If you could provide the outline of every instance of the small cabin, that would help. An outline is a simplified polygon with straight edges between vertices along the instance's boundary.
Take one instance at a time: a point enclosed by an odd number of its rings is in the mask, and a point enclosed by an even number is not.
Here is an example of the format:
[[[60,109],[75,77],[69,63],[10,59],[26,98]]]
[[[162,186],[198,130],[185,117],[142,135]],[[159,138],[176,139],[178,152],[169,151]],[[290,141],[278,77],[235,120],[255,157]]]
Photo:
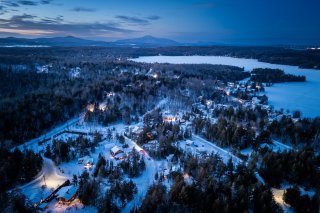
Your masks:
[[[66,186],[61,188],[57,193],[57,198],[59,201],[59,203],[66,204],[68,205],[69,204],[76,198],[78,189],[77,188],[76,186],[72,185],[68,186]]]
[[[117,160],[122,160],[127,158],[127,154],[123,152],[121,153],[120,153],[113,157]]]
[[[122,153],[123,153],[125,152],[118,147],[119,146],[114,146],[110,151],[111,155],[114,157],[119,154]]]
[[[186,145],[189,146],[193,146],[194,144],[195,143],[191,140],[186,140]]]
[[[86,156],[78,159],[78,164],[83,164],[84,166],[91,167],[93,164],[93,158],[89,157],[90,156]]]

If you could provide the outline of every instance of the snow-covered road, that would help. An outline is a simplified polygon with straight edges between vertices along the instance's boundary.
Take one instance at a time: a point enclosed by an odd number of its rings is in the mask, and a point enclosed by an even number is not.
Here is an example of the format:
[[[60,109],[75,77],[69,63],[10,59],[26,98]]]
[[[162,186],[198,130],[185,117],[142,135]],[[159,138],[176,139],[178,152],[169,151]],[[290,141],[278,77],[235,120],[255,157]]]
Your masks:
[[[157,171],[157,165],[155,161],[145,152],[145,157],[144,157],[146,168],[142,175],[136,178],[133,178],[132,181],[136,184],[137,188],[137,193],[132,201],[128,203],[122,211],[124,213],[130,212],[130,208],[137,207],[141,205],[142,201],[146,194],[149,188],[154,182],[154,178]],[[137,151],[139,151],[143,149],[140,147],[134,142],[130,139],[126,138],[129,144],[134,146]]]
[[[17,146],[18,149],[22,151],[23,150],[27,149],[32,150],[36,152],[40,152],[38,142],[46,139],[50,138],[60,132],[75,124],[83,118],[83,114],[82,114],[79,116],[74,118],[59,126],[58,126],[46,133],[37,138],[31,140],[21,145]]]

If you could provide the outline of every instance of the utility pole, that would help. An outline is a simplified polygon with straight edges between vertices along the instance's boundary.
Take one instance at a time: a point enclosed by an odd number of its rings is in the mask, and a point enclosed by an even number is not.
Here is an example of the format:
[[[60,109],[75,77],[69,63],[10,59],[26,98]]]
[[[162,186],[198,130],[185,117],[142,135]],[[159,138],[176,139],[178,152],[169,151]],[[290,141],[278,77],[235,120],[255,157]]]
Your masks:
[[[45,175],[43,175],[44,185],[47,186],[46,183]]]

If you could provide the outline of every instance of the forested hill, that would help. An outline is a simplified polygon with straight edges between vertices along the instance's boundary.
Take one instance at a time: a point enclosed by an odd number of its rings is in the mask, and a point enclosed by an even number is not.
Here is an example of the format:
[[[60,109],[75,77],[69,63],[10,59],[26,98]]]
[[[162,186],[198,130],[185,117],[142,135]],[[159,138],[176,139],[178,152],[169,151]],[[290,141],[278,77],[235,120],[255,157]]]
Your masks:
[[[264,62],[297,66],[305,68],[313,68],[320,69],[320,50],[300,50],[277,47],[248,47],[216,46],[192,46],[177,46],[175,47],[141,48],[125,48],[103,47],[78,47],[24,48],[0,48],[0,58],[2,63],[12,64],[13,63],[29,63],[35,59],[38,59],[38,62],[50,62],[54,59],[58,61],[65,61],[70,62],[71,60],[80,59],[77,61],[91,61],[104,60],[108,58],[131,57],[162,55],[176,56],[183,55],[203,55],[226,56],[245,58],[253,58]]]

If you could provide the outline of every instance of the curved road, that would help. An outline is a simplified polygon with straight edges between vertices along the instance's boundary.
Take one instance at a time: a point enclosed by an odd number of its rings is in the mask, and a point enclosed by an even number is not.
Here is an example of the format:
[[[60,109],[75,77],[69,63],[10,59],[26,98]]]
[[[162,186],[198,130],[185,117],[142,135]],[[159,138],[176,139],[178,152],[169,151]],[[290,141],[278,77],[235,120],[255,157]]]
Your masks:
[[[130,212],[131,208],[140,206],[142,203],[142,201],[146,194],[149,188],[154,182],[154,178],[157,171],[157,165],[155,161],[149,156],[147,152],[144,151],[145,153],[144,159],[146,167],[146,168],[142,175],[136,178],[132,178],[132,181],[136,184],[137,188],[137,194],[135,194],[134,198],[128,203],[126,205],[122,211],[124,213]],[[128,138],[126,138],[128,143],[132,145],[139,153],[142,148],[135,143],[135,142]]]
[[[31,201],[35,202],[39,202],[41,198],[41,192],[42,194],[42,198],[44,198],[52,192],[56,188],[67,180],[67,177],[61,175],[59,171],[52,160],[44,157],[42,155],[43,159],[43,166],[41,171],[36,178],[32,181],[20,187],[22,191]],[[47,186],[43,189],[44,184],[45,185]]]

